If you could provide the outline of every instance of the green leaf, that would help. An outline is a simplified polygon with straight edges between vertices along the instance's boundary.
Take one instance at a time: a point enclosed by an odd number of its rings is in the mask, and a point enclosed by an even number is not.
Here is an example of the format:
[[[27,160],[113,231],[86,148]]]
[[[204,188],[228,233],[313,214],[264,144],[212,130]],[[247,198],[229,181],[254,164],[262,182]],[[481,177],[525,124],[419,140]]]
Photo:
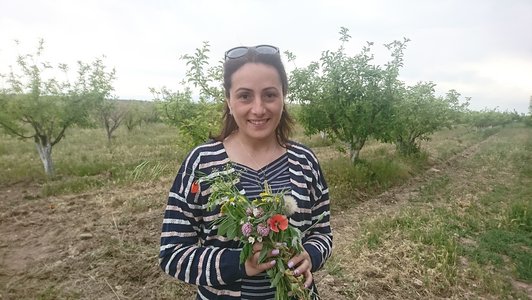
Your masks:
[[[283,275],[284,274],[276,270],[275,273],[275,274],[272,280],[271,285],[273,286],[277,286]]]
[[[263,247],[260,253],[259,258],[259,263],[263,263],[268,254],[273,250],[269,247],[266,247],[263,243]]]
[[[221,222],[218,226],[218,230],[217,234],[222,236],[226,236],[231,227],[232,223],[230,220],[226,219],[225,220]]]
[[[240,264],[242,264],[253,254],[252,249],[252,244],[246,243],[245,243],[242,249],[240,256]]]

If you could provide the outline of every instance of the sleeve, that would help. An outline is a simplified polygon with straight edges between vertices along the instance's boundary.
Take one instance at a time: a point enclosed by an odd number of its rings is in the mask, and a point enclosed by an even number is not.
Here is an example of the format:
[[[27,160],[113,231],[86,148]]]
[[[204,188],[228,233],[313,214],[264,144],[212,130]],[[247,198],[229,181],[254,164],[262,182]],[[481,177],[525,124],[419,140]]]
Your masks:
[[[316,158],[313,156],[314,163],[310,165],[312,166],[313,178],[312,187],[310,193],[314,200],[314,204],[311,210],[312,220],[312,224],[316,223],[307,235],[303,239],[303,247],[310,255],[312,263],[312,272],[315,272],[322,268],[326,261],[332,255],[332,243],[333,237],[330,225],[330,206],[328,186],[327,185],[320,166]]]
[[[206,247],[202,245],[202,235],[209,225],[203,219],[203,213],[206,208],[206,201],[202,201],[201,191],[194,194],[191,190],[192,185],[196,179],[195,172],[199,163],[199,154],[192,151],[181,166],[170,191],[162,225],[161,239],[159,260],[160,266],[166,273],[183,281],[192,284],[206,286],[218,286],[232,283],[241,278],[243,274],[239,264],[240,249],[214,247]]]

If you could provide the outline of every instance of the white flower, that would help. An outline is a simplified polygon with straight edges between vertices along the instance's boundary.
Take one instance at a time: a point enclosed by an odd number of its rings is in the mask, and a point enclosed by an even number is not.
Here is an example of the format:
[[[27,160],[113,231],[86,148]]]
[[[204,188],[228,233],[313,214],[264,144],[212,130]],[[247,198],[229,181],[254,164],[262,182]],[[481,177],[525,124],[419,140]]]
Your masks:
[[[292,196],[288,195],[284,195],[284,208],[287,216],[289,216],[293,214],[298,210],[298,206],[296,201]]]
[[[255,238],[252,236],[251,235],[248,239],[248,242],[251,244],[255,243]]]
[[[260,207],[254,207],[253,210],[253,215],[255,218],[259,218],[263,216],[264,214],[264,210]]]
[[[257,236],[257,242],[259,242],[259,243],[263,241],[263,239],[260,235],[258,238]]]

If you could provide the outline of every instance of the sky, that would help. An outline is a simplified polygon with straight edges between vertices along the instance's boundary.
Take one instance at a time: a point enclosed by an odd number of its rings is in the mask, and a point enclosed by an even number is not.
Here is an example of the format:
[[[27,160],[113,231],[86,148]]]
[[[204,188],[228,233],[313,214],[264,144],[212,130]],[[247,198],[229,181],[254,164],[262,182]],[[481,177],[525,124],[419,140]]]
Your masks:
[[[285,61],[288,72],[295,67],[304,67],[313,61],[318,61],[324,50],[336,50],[339,46],[340,27],[348,28],[351,39],[345,48],[350,56],[358,53],[367,42],[374,42],[375,62],[382,65],[389,59],[389,54],[383,45],[395,40],[410,39],[404,54],[404,66],[400,72],[400,79],[409,85],[422,81],[431,81],[436,84],[437,95],[444,95],[450,88],[457,91],[464,97],[471,97],[470,108],[475,110],[490,109],[506,110],[527,113],[532,94],[532,0],[417,0],[374,0],[370,1],[346,0],[174,0],[95,0],[91,1],[71,0],[0,0],[0,72],[5,74],[16,61],[17,53],[27,53],[35,50],[39,39],[45,39],[44,57],[51,63],[66,63],[75,69],[77,60],[89,62],[104,55],[105,66],[116,69],[115,96],[121,99],[154,99],[149,88],[183,89],[180,83],[184,78],[186,67],[180,56],[193,53],[206,40],[210,45],[211,64],[219,63],[227,49],[242,45],[271,44],[295,54],[297,58],[294,63]],[[18,40],[20,44],[17,49],[13,40]]]

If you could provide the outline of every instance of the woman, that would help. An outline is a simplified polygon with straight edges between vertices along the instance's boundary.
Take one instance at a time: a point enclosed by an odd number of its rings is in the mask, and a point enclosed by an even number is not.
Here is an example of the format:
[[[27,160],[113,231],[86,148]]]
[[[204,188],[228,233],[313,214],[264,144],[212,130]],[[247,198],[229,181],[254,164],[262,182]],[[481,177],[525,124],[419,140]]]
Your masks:
[[[298,210],[290,218],[290,224],[303,231],[318,221],[302,239],[305,251],[289,260],[288,265],[297,276],[304,276],[304,286],[316,292],[312,273],[320,269],[331,255],[332,245],[332,236],[329,224],[329,206],[328,189],[316,157],[307,147],[289,140],[292,121],[286,110],[284,100],[287,94],[288,79],[277,48],[266,44],[254,47],[237,47],[225,52],[224,72],[225,104],[223,128],[220,135],[213,140],[192,150],[182,164],[171,189],[162,227],[160,255],[160,266],[166,273],[188,283],[198,285],[198,299],[273,299],[275,291],[270,286],[270,281],[265,272],[275,264],[275,260],[268,260],[263,263],[258,262],[262,243],[255,243],[252,248],[255,253],[243,265],[239,264],[240,249],[238,242],[217,235],[216,229],[211,229],[211,222],[217,218],[219,210],[207,211],[205,207],[211,192],[207,182],[202,182],[198,191],[191,190],[199,174],[215,176],[227,167],[241,174],[236,186],[249,199],[258,198],[266,181],[274,192],[289,191],[298,204]],[[280,253],[274,249],[268,256],[273,257]]]

